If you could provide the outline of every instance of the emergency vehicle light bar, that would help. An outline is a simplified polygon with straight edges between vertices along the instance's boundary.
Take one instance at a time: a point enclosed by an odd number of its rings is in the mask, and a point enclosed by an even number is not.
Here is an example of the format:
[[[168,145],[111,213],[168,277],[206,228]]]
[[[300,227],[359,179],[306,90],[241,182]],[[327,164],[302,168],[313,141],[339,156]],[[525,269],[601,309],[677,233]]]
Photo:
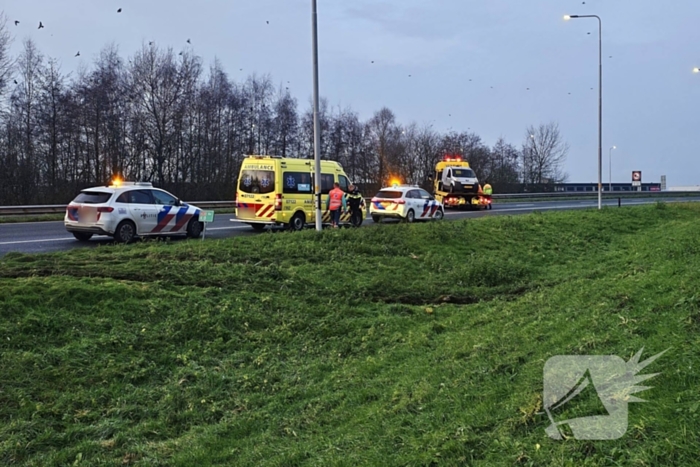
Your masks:
[[[454,156],[446,155],[443,160],[446,161],[462,161],[462,157],[460,156]]]

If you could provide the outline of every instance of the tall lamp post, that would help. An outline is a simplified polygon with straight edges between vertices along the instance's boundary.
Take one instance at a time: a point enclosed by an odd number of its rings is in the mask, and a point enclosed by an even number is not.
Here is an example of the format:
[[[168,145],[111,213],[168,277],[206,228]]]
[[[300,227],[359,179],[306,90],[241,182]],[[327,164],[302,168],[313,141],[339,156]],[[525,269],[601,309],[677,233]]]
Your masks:
[[[315,226],[317,231],[322,231],[321,193],[321,175],[320,152],[319,104],[318,64],[318,48],[317,25],[317,4],[316,0],[312,0],[312,37],[313,59],[313,112],[314,134],[315,179],[314,177],[316,212]]]
[[[612,165],[611,162],[612,154],[612,150],[616,149],[616,146],[612,146],[610,149],[609,154],[609,191],[612,192],[612,184],[611,179],[612,181],[611,170]]]
[[[565,20],[581,18],[597,18],[599,25],[599,133],[598,156],[598,210],[602,209],[602,21],[600,17],[596,15],[568,15],[564,16]]]

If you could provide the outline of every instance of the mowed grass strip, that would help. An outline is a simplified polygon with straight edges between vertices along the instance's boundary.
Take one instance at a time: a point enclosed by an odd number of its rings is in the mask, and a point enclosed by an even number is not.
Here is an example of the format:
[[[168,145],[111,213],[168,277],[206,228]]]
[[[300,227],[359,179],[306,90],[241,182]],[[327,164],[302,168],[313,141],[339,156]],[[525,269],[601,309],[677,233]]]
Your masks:
[[[0,465],[261,465],[266,466],[327,465],[697,465],[700,446],[698,359],[700,320],[700,207],[692,204],[656,206],[541,214],[416,225],[386,225],[360,230],[270,234],[219,241],[151,242],[129,246],[111,246],[45,255],[8,254],[0,263]],[[671,349],[642,373],[661,373],[644,384],[654,387],[638,395],[648,403],[630,405],[628,434],[616,441],[551,441],[544,432],[549,423],[541,408],[543,366],[550,356],[572,354],[618,355],[626,360],[644,346],[643,358]]]

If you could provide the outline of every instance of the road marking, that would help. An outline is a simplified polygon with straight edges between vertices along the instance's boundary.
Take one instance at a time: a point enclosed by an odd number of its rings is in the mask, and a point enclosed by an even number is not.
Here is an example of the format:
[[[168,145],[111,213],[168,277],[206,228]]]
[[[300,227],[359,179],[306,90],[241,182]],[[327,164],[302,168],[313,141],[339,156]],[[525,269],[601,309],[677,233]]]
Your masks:
[[[73,237],[65,237],[67,238],[47,239],[30,240],[16,241],[4,242],[0,242],[0,245],[27,244],[28,243],[53,242],[62,241],[75,240],[75,238]]]
[[[33,225],[40,224],[59,223],[63,224],[64,222],[63,220],[57,221],[59,220],[55,221],[39,221],[31,222],[33,221],[25,222],[4,222],[0,223],[0,226],[23,225],[31,224]]]
[[[231,227],[210,227],[206,228],[206,231],[229,230],[238,229],[245,229],[249,227],[245,226],[233,226]]]

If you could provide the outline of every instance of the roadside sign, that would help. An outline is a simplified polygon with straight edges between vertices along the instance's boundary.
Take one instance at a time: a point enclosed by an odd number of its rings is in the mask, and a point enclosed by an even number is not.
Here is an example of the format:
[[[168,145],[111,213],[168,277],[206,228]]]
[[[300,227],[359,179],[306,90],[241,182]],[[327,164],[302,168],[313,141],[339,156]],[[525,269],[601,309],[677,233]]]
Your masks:
[[[632,174],[632,185],[635,186],[641,186],[642,178],[642,172],[640,171],[633,171]]]
[[[210,223],[214,221],[214,211],[200,211],[199,218],[199,222]]]
[[[206,228],[207,224],[213,222],[214,220],[214,211],[207,211],[201,210],[199,214],[199,222],[203,222],[204,226],[202,234],[202,240],[204,240],[206,232]]]

